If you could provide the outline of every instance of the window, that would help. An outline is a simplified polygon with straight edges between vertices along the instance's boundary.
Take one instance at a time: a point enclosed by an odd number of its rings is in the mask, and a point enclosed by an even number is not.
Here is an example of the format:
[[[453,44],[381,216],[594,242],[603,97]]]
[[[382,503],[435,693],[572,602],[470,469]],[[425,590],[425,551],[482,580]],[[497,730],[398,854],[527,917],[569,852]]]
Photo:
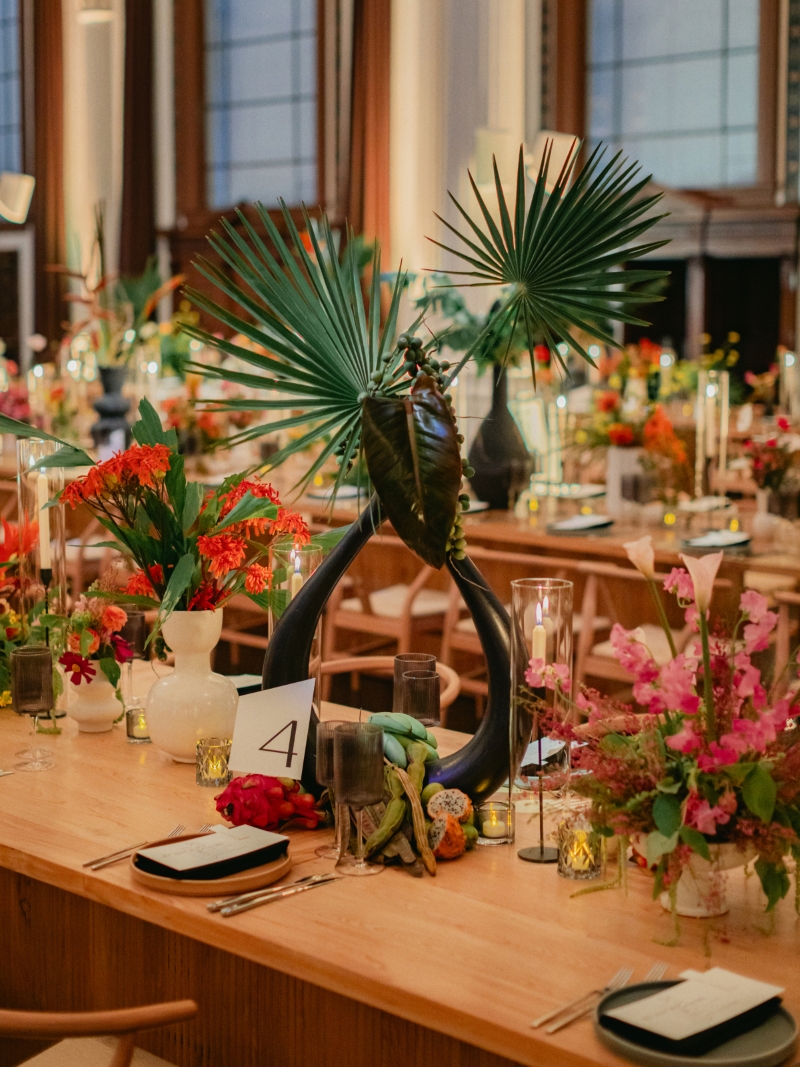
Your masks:
[[[589,135],[592,145],[602,140],[641,162],[644,173],[652,172],[656,182],[677,188],[703,188],[755,186],[759,169],[759,0],[590,0],[588,11],[588,58]]]
[[[20,82],[19,13],[17,0],[0,0],[0,171],[20,172],[22,168],[22,132],[20,98]]]
[[[239,202],[260,200],[272,208],[280,196],[290,204],[314,203],[317,193],[317,0],[205,0],[206,167],[206,196],[208,208],[226,208]]]

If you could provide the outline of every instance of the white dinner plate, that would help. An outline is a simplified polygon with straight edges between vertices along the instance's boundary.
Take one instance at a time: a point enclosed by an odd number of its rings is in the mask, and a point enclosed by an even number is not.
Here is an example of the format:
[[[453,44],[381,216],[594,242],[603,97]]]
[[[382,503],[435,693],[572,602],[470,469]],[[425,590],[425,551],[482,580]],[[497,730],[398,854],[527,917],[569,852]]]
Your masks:
[[[609,516],[592,514],[588,515],[579,514],[552,524],[547,528],[553,532],[578,532],[589,531],[607,528],[613,525],[614,521]]]
[[[684,540],[683,546],[697,548],[727,548],[741,546],[747,544],[751,541],[750,535],[743,531],[715,530],[701,536]]]

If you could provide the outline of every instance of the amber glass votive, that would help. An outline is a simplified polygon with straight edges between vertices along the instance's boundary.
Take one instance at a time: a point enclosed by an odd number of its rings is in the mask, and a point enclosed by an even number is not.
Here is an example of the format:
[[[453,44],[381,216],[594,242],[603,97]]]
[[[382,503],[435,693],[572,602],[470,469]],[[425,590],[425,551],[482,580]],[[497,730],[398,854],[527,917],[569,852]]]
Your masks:
[[[559,824],[557,835],[558,851],[558,873],[563,877],[576,880],[586,880],[598,877],[602,870],[602,839],[600,834],[593,830],[589,822],[582,816],[564,821]]]
[[[219,787],[227,785],[231,778],[231,773],[229,767],[229,761],[232,743],[230,739],[214,737],[199,740],[196,744],[196,783],[202,786]]]
[[[491,800],[476,808],[474,820],[478,833],[477,845],[496,845],[513,843],[514,837],[514,805],[504,801]]]
[[[134,698],[126,706],[126,730],[128,742],[136,744],[144,744],[150,742],[149,730],[146,718],[145,707],[145,701],[141,698]]]

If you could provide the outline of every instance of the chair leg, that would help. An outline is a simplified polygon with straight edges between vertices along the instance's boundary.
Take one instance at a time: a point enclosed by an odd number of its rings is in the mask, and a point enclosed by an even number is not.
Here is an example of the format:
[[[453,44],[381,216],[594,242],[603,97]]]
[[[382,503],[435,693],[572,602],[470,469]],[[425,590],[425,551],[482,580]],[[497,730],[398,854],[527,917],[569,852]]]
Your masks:
[[[126,1034],[120,1037],[109,1067],[130,1067],[134,1051],[134,1044],[135,1034]]]
[[[239,666],[240,662],[240,644],[233,642],[229,642],[229,653],[231,666]]]

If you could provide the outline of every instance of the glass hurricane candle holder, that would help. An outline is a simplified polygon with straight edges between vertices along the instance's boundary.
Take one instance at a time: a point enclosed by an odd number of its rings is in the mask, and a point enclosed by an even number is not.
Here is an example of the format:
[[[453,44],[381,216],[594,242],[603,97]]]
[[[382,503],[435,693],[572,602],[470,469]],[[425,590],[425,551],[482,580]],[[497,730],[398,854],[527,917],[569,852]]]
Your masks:
[[[423,653],[402,653],[394,656],[393,697],[392,713],[400,713],[404,712],[404,674],[413,671],[435,671],[436,663],[436,655]]]
[[[479,835],[476,844],[488,846],[513,843],[514,838],[514,820],[515,812],[514,805],[504,801],[492,800],[484,803],[475,810],[474,823]]]
[[[139,744],[150,743],[149,729],[147,724],[145,708],[146,700],[142,698],[134,698],[126,702],[126,729],[127,739],[130,743]]]
[[[521,858],[536,862],[556,862],[556,849],[544,847],[543,795],[547,771],[542,745],[547,719],[565,719],[569,712],[571,693],[573,602],[573,583],[562,579],[542,578],[528,578],[512,581],[511,643],[511,698],[509,804],[526,754],[533,743],[537,770],[535,779],[525,778],[521,781],[524,795],[539,795],[539,846],[520,851]]]
[[[585,815],[580,814],[565,820],[559,824],[557,833],[558,855],[558,873],[563,877],[576,880],[588,880],[598,877],[602,870],[602,836],[593,830]]]
[[[322,562],[323,554],[320,548],[310,545],[300,545],[292,538],[285,538],[270,544],[268,561],[270,573],[269,586],[270,596],[268,618],[268,632],[270,637],[284,612]],[[309,676],[315,678],[314,707],[318,713],[321,688],[321,621],[315,629],[309,661]]]
[[[64,507],[60,504],[50,508],[45,507],[46,503],[64,488],[64,468],[40,467],[38,462],[56,452],[61,446],[54,442],[35,438],[26,438],[17,440],[17,449],[20,561],[19,565],[20,587],[23,611],[27,613],[36,603],[45,600],[48,613],[62,614],[66,613],[66,565]]]
[[[231,779],[231,772],[229,768],[229,761],[232,743],[230,739],[214,737],[196,741],[196,781],[198,785],[213,787],[223,787],[228,784]]]

